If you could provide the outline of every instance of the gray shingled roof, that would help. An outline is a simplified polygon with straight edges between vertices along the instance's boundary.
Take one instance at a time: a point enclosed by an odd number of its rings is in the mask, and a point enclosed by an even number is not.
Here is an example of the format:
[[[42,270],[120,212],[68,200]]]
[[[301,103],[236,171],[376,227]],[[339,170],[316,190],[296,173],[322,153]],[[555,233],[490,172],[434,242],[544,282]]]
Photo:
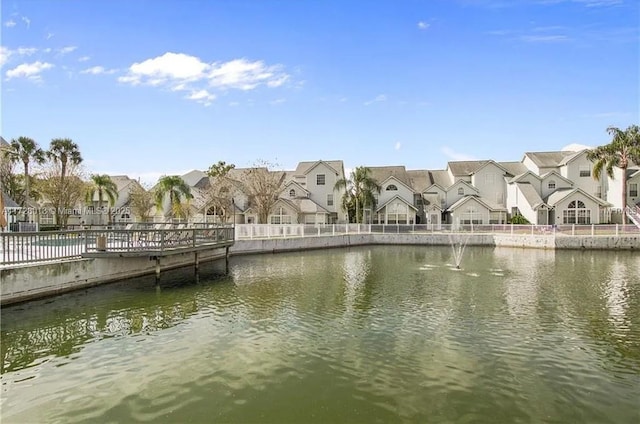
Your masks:
[[[498,162],[498,164],[507,170],[507,172],[513,176],[517,176],[525,173],[529,170],[528,169],[522,162]]]
[[[540,196],[533,186],[529,183],[517,183],[518,187],[524,196],[529,205],[535,210],[537,207],[545,204]]]
[[[585,150],[580,150],[582,151],[574,152],[570,152],[568,153],[573,153],[569,155],[564,157],[560,162],[559,164],[561,165],[565,165],[566,164],[577,157],[581,155],[584,151]]]
[[[452,185],[453,182],[450,177],[449,173],[445,170],[430,170],[429,172],[431,184],[436,184],[440,186],[445,189]]]
[[[432,185],[431,179],[428,170],[411,170],[407,172],[412,188],[416,191],[421,193],[428,187]]]
[[[188,185],[192,187],[196,186],[203,178],[207,178],[208,180],[208,177],[205,172],[198,170],[193,170],[189,172],[181,176],[181,177],[185,182]]]
[[[561,163],[566,157],[575,155],[575,152],[563,151],[556,151],[554,152],[526,152],[525,155],[531,159],[538,167],[543,167],[543,168],[560,166]]]
[[[454,176],[459,176],[465,175],[470,175],[485,165],[490,161],[488,160],[481,160],[479,161],[453,161],[448,163],[449,168]]]
[[[302,162],[299,162],[297,167],[295,171],[291,175],[287,174],[287,178],[294,175],[305,175],[312,167],[316,165],[319,161],[306,161]],[[344,166],[342,160],[330,160],[326,161],[324,160],[320,160],[335,170],[339,174],[343,172]]]
[[[371,171],[372,178],[376,180],[380,184],[390,177],[392,176],[394,177],[406,185],[412,188],[411,182],[405,167],[403,166],[384,166],[380,167],[368,167]]]

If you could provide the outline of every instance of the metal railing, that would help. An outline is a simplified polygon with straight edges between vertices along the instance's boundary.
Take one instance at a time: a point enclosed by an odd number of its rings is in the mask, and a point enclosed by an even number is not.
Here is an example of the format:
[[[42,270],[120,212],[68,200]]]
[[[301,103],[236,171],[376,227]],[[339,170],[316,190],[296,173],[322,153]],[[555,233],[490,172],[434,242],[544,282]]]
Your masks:
[[[0,265],[21,264],[79,258],[84,254],[93,253],[167,254],[173,250],[193,248],[228,243],[234,241],[234,228],[230,226],[205,225],[196,227],[177,226],[172,228],[156,227],[117,230],[113,229],[35,232],[10,232],[0,233]]]
[[[281,238],[304,237],[378,233],[387,234],[422,234],[455,233],[460,232],[476,234],[544,235],[573,236],[581,235],[600,236],[613,236],[640,234],[640,229],[633,225],[609,224],[522,225],[512,224],[457,225],[435,224],[320,224],[313,225],[297,224],[236,224],[235,229],[236,240],[248,239]]]

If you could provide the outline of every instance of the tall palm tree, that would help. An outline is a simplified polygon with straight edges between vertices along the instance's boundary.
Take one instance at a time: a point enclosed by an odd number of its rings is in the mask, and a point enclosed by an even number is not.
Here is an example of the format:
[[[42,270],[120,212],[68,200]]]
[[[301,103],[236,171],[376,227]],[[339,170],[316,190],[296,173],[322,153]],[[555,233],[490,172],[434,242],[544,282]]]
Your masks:
[[[22,162],[24,169],[24,195],[23,206],[28,203],[30,196],[30,183],[29,166],[32,161],[39,164],[43,163],[45,159],[45,153],[34,140],[28,137],[21,136],[16,139],[12,139],[10,145],[6,148],[5,155],[11,162],[16,163]]]
[[[183,199],[189,199],[193,198],[190,188],[180,176],[161,176],[155,190],[155,199],[156,207],[162,210],[164,200],[167,194],[169,196],[170,212],[173,217],[175,211],[181,211]]]
[[[88,187],[86,195],[86,202],[92,204],[96,192],[98,196],[98,207],[101,208],[106,195],[109,206],[113,206],[115,204],[118,194],[117,186],[108,175],[104,174],[105,175],[92,174],[90,180],[90,184]],[[102,225],[102,212],[101,214],[100,222]]]
[[[76,165],[81,163],[83,159],[82,158],[77,144],[70,139],[62,139],[58,138],[52,140],[50,144],[49,151],[46,152],[47,157],[53,161],[61,164],[61,182],[64,182],[68,164],[74,164]]]
[[[334,190],[338,190],[345,189],[345,193],[343,197],[343,209],[348,202],[347,198],[352,197],[355,203],[356,218],[355,216],[356,223],[360,223],[361,212],[359,206],[369,204],[375,207],[375,194],[380,193],[381,187],[375,179],[371,175],[371,170],[366,167],[357,167],[352,171],[349,179],[344,178],[337,181],[334,186]]]
[[[625,216],[627,203],[627,168],[635,162],[640,164],[640,127],[637,125],[631,125],[625,131],[612,126],[607,128],[607,132],[612,136],[612,141],[608,144],[596,147],[588,152],[587,157],[590,161],[594,162],[593,169],[593,175],[594,179],[599,180],[604,170],[610,178],[614,178],[614,167],[619,167],[622,171],[622,210],[623,222],[626,222]]]

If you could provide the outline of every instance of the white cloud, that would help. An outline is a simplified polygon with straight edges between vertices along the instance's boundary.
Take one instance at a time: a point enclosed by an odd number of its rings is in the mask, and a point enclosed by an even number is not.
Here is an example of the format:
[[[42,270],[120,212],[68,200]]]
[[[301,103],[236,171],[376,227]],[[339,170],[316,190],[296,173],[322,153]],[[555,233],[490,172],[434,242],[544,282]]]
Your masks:
[[[91,74],[95,75],[104,74],[112,74],[118,71],[115,69],[105,69],[104,67],[100,66],[95,66],[90,68],[89,68],[82,71],[79,73],[86,74]]]
[[[46,40],[48,40],[54,37],[55,34],[50,32],[49,31],[45,37]]]
[[[12,51],[4,46],[0,46],[0,66],[2,66],[8,61],[10,56],[12,55]]]
[[[76,50],[77,48],[77,46],[67,46],[59,49],[56,51],[62,55],[70,53]]]
[[[282,98],[280,98],[269,102],[272,105],[278,105],[282,104],[286,102],[286,99]]]
[[[22,15],[21,20],[26,24],[27,28],[30,28],[31,21],[28,17],[24,16],[23,17]]]
[[[396,150],[400,150],[402,146],[400,142],[396,142],[394,146],[395,151]]]
[[[4,23],[4,26],[10,28],[15,27],[17,24],[14,20],[10,19]]]
[[[417,24],[417,27],[421,30],[425,30],[429,28],[432,25],[423,21],[419,21]]]
[[[209,102],[214,99],[214,95],[205,90],[207,87],[219,90],[236,89],[245,91],[252,90],[262,85],[272,88],[279,87],[286,83],[290,77],[283,69],[282,65],[267,65],[262,61],[249,61],[245,59],[237,59],[225,62],[206,63],[197,57],[181,53],[168,52],[163,55],[131,65],[125,75],[118,78],[119,82],[134,85],[148,85],[167,88],[172,91],[192,91],[186,98],[202,102],[201,98],[193,98],[193,94],[208,93]]]
[[[290,76],[282,71],[282,65],[277,65],[267,66],[261,61],[257,61],[251,62],[245,59],[238,59],[219,64],[214,63],[210,72],[207,77],[211,86],[223,89],[233,88],[246,91],[251,90],[262,84],[266,84],[269,87],[279,87],[287,81]]]
[[[563,35],[524,35],[520,37],[520,40],[527,42],[538,43],[553,43],[570,41],[570,37]]]
[[[477,160],[476,158],[470,155],[465,154],[454,151],[453,149],[447,146],[444,146],[439,150],[450,159],[457,161],[459,161]]]
[[[561,150],[564,151],[578,152],[587,149],[592,149],[592,147],[577,143],[573,143],[563,147]]]
[[[78,62],[85,62],[90,60],[90,57],[88,56],[83,56],[79,58],[78,57]]]
[[[206,90],[200,90],[196,91],[193,91],[190,95],[186,97],[187,99],[194,100],[206,105],[210,105],[213,100],[215,100],[216,96],[215,94],[210,93]]]
[[[7,71],[6,75],[8,79],[22,77],[27,78],[33,80],[40,80],[40,73],[45,70],[50,69],[54,67],[52,64],[38,61],[30,64],[25,63],[17,66],[17,67]]]
[[[30,56],[34,54],[38,51],[38,49],[34,47],[20,47],[15,50],[16,55],[17,54],[23,56]]]
[[[364,103],[366,106],[370,105],[374,103],[380,102],[384,102],[387,100],[387,96],[385,94],[381,94],[375,97],[375,98]]]

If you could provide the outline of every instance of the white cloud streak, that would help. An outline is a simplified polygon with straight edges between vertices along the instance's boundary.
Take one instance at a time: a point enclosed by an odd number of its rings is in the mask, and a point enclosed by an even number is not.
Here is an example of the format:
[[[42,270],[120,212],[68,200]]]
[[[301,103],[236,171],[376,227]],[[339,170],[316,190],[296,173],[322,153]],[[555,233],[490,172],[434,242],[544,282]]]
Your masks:
[[[5,27],[10,28],[14,27],[18,24],[13,20],[11,19],[7,21],[4,24]]]
[[[422,30],[426,30],[432,25],[423,21],[419,21],[417,24],[418,29]]]
[[[384,94],[380,94],[373,99],[365,102],[364,103],[365,106],[368,106],[374,103],[384,102],[387,100],[387,96]]]
[[[394,146],[394,148],[397,152],[398,151],[400,150],[402,146],[400,142],[396,142]]]
[[[105,74],[113,74],[117,72],[117,70],[115,69],[105,69],[104,67],[100,66],[95,66],[84,70],[79,73],[84,74],[90,74],[94,75]]]
[[[470,155],[465,154],[457,152],[451,148],[447,146],[443,146],[440,150],[442,153],[450,159],[457,161],[477,160],[476,158]]]

